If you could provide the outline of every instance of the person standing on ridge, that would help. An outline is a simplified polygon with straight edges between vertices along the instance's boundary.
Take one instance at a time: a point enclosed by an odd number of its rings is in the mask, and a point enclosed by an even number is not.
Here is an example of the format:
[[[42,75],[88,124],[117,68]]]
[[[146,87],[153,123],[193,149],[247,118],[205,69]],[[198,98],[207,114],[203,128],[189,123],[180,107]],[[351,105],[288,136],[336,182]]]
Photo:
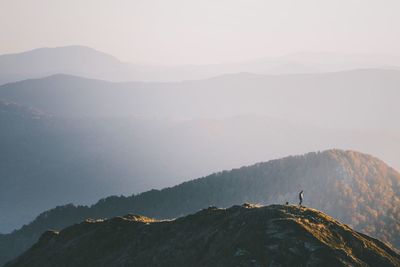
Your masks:
[[[304,195],[303,194],[303,190],[301,190],[301,192],[299,194],[299,205],[301,208],[302,204]]]

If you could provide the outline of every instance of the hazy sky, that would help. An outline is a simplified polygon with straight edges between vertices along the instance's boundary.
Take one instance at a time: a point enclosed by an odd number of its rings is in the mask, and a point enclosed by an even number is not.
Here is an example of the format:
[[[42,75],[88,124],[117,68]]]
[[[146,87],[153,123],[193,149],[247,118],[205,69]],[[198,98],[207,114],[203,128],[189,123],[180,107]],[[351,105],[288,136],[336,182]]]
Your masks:
[[[0,54],[22,51],[44,46],[85,45],[114,55],[122,60],[143,63],[179,64],[188,63],[198,64],[237,61],[267,56],[274,56],[302,51],[326,51],[350,53],[371,53],[400,54],[400,0],[394,0],[203,0],[18,0],[0,0]]]

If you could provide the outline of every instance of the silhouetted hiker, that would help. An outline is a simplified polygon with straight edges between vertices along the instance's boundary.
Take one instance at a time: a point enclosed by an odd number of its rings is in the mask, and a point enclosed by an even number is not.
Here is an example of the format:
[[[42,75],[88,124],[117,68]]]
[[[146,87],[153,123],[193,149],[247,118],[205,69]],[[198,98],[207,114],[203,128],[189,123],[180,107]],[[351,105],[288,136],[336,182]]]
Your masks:
[[[299,206],[302,206],[303,199],[304,195],[303,194],[303,190],[301,190],[301,192],[299,194]]]

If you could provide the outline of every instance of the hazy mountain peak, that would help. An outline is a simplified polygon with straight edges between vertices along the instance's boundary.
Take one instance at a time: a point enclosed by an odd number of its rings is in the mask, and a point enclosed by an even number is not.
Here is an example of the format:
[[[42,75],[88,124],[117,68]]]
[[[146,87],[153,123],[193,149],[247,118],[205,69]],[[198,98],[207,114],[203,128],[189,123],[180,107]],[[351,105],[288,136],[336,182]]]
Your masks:
[[[0,55],[0,77],[9,82],[24,79],[41,77],[51,75],[57,73],[63,73],[90,77],[93,78],[100,78],[108,74],[121,71],[125,68],[125,64],[114,57],[110,55],[85,46],[66,46],[64,47],[40,48],[20,53]]]
[[[38,61],[42,60],[49,59],[49,56],[86,56],[90,55],[95,56],[100,56],[106,58],[113,59],[119,61],[113,56],[108,54],[92,48],[87,46],[79,45],[69,45],[71,46],[51,47],[43,47],[17,53],[7,54],[0,55],[0,60],[2,56],[6,58],[9,57],[19,57],[21,61],[23,58],[27,59],[30,57],[37,57]]]

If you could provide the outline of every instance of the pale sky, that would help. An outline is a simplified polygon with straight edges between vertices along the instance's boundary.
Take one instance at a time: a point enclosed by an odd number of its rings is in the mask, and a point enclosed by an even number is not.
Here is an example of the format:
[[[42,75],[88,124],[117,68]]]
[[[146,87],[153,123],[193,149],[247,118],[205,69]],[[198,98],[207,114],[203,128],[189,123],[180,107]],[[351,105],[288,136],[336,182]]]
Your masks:
[[[50,47],[70,45],[85,45],[111,54],[122,60],[136,63],[171,64],[202,64],[238,61],[269,56],[276,56],[303,51],[324,52],[384,54],[400,55],[400,0],[394,0],[202,0],[16,0],[0,0],[0,54],[24,51],[40,47]]]

